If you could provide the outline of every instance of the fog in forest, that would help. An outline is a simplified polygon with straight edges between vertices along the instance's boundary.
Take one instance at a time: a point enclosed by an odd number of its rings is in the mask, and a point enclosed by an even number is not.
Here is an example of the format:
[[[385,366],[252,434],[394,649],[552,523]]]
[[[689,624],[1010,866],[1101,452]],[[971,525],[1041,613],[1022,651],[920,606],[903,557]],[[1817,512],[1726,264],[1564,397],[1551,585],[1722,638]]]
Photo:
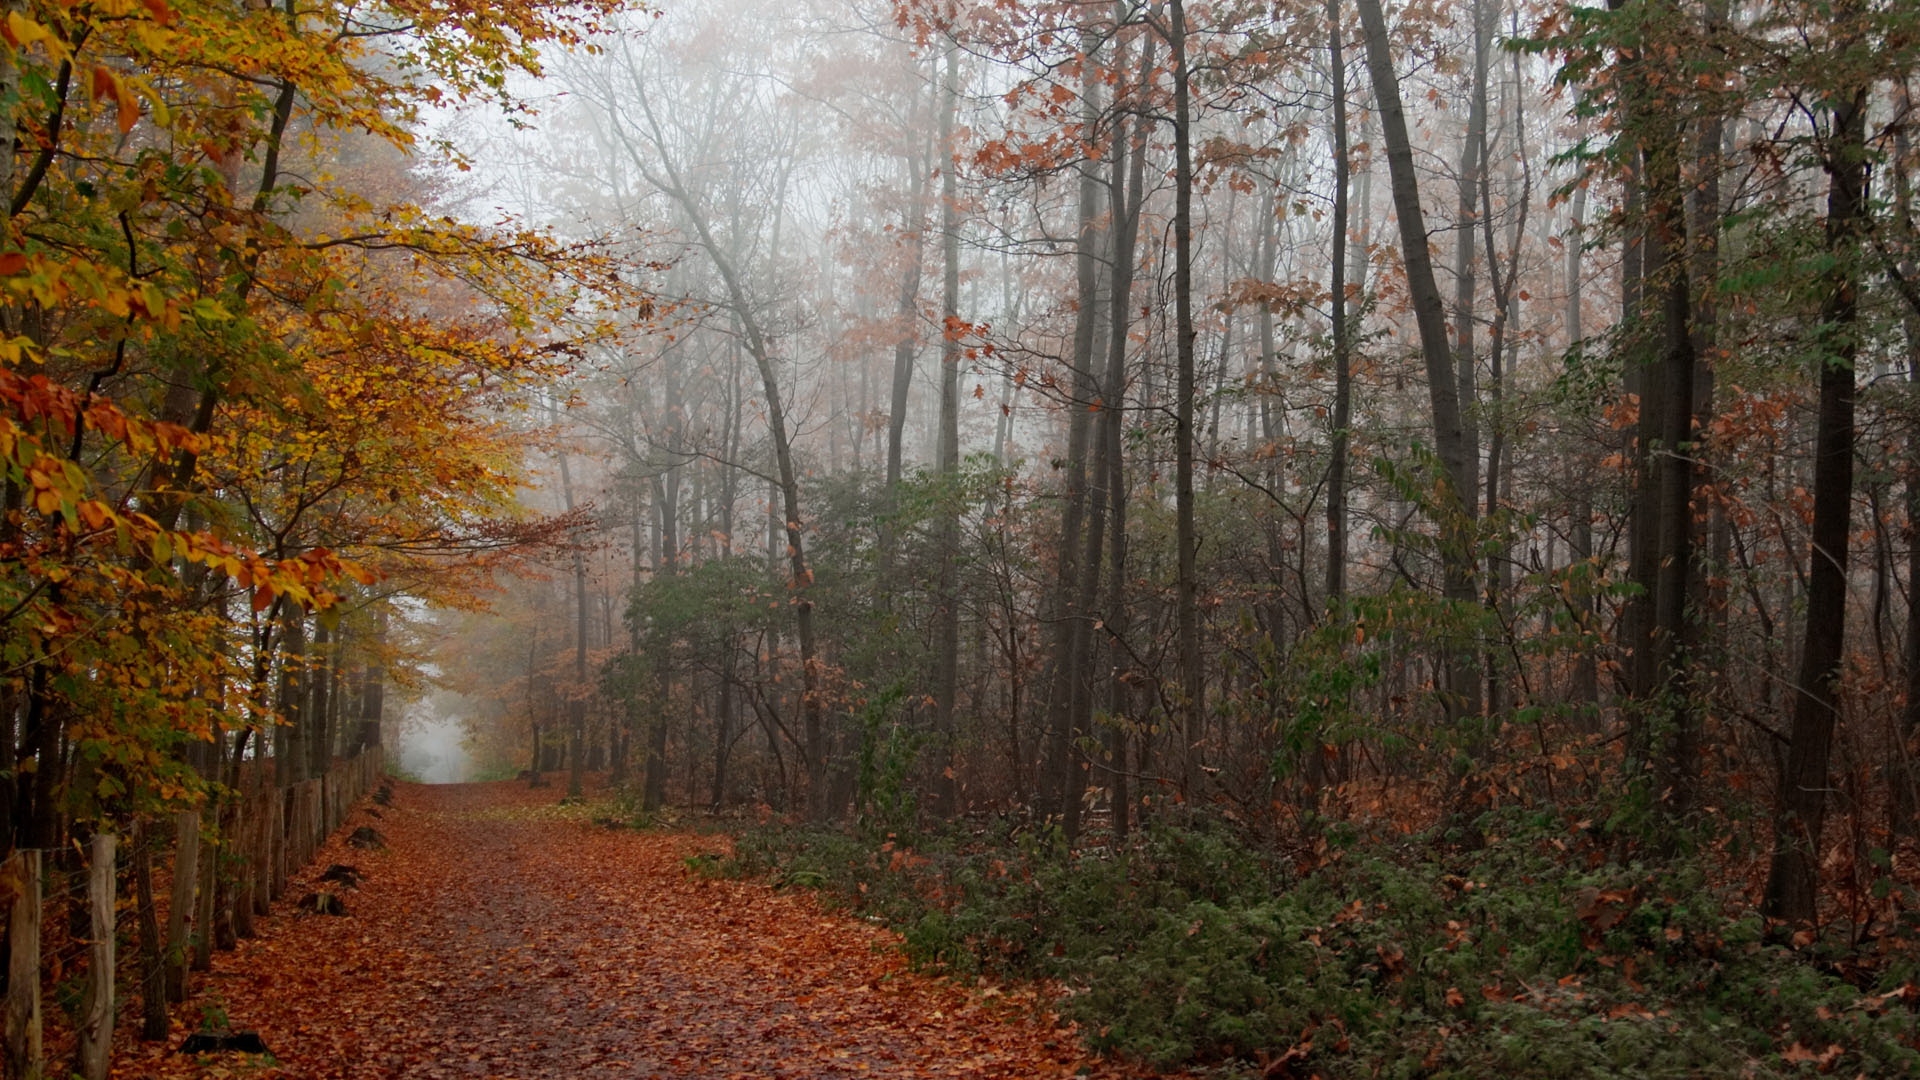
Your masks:
[[[897,931],[908,962],[1078,1024],[1075,1046],[1156,1068],[1337,1076],[1920,1075],[1920,295],[1919,8],[1909,0],[521,0],[86,4],[19,0],[0,29],[0,490],[0,817],[8,955],[6,1073],[110,1072],[116,1001],[137,991],[153,1075],[181,1017],[227,1015],[187,992],[239,950],[290,891],[314,918],[265,937],[422,959],[391,987],[448,986],[493,967],[492,940],[620,941],[540,1000],[604,1028],[592,1068],[720,1058],[632,1038],[639,940],[629,904],[678,903],[687,956],[711,957],[736,899],[777,965],[739,976],[778,998],[823,964],[825,931],[744,879],[804,888]],[[497,922],[458,956],[357,935],[362,924],[415,933],[377,898],[406,895],[424,920],[446,881]],[[561,1052],[545,1013],[464,1062],[528,1077],[515,1054]],[[396,1009],[314,981],[287,985],[355,1023]],[[785,1003],[718,1041],[788,1053]],[[290,1075],[366,1034],[311,1024]],[[705,1014],[735,1023],[736,988],[704,968]],[[878,1005],[867,979],[876,1044],[924,1043]],[[352,843],[354,865],[316,881],[301,868]],[[342,980],[392,966],[327,961]]]
[[[438,696],[425,702],[411,706],[401,720],[396,733],[394,754],[398,768],[406,774],[428,784],[462,783],[473,779],[472,763],[465,744],[468,737],[467,721],[453,709],[458,705]]]
[[[1605,368],[1623,310],[1621,188],[1544,57],[1515,47],[1537,16],[1484,0],[1440,18],[1411,14],[1384,40],[1385,87],[1367,69],[1367,5],[1322,10],[1075,3],[961,7],[732,2],[664,6],[547,62],[514,123],[472,110],[445,128],[474,154],[453,195],[477,219],[515,214],[606,254],[647,298],[623,310],[594,310],[615,336],[586,346],[570,378],[539,402],[536,512],[583,515],[578,546],[506,589],[485,617],[451,616],[495,707],[472,721],[480,759],[499,769],[516,760],[634,777],[646,800],[840,814],[869,796],[860,772],[884,758],[923,809],[1028,805],[1054,815],[1207,797],[1265,806],[1284,790],[1376,775],[1359,743],[1450,722],[1526,709],[1577,739],[1607,694],[1596,645],[1631,613],[1620,417],[1639,366]],[[1390,157],[1400,139],[1434,265],[1406,267]],[[1403,620],[1396,638],[1332,627]],[[1408,104],[1403,122],[1383,125],[1382,91]]]
[[[811,819],[906,820],[1007,811],[1118,835],[1175,807],[1203,805],[1270,829],[1321,816],[1437,822],[1554,792],[1628,786],[1655,831],[1727,811],[1728,789],[1767,808],[1747,821],[1820,821],[1828,761],[1886,759],[1907,722],[1886,696],[1857,698],[1858,722],[1835,728],[1851,670],[1893,679],[1920,622],[1900,593],[1911,542],[1884,515],[1906,488],[1851,465],[1857,436],[1901,430],[1915,310],[1902,285],[1907,217],[1884,217],[1877,268],[1864,268],[1863,160],[1885,157],[1909,199],[1901,62],[1865,67],[1855,105],[1796,110],[1792,63],[1717,70],[1700,39],[1783,41],[1820,16],[1708,8],[1659,25],[1690,85],[1640,81],[1637,53],[1596,10],[1474,0],[1385,11],[1375,0],[1320,5],[772,3],[663,4],[547,61],[522,118],[466,113],[447,130],[476,150],[450,196],[470,214],[518,216],[603,255],[638,292],[601,309],[568,377],[528,409],[541,427],[528,506],[572,527],[568,546],[503,588],[484,614],[446,615],[492,705],[470,720],[479,763],[611,776],[649,807],[760,807]],[[1784,845],[1771,868],[1776,910],[1808,911],[1811,849]],[[1819,37],[1852,58],[1866,37]]]

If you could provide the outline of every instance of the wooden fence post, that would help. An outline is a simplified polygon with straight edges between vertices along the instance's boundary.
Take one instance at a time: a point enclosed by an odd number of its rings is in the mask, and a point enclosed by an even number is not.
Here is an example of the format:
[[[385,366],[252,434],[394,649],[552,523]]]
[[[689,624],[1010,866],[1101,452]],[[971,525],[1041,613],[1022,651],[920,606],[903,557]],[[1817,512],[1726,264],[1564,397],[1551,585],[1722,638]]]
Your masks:
[[[245,795],[236,795],[230,809],[232,838],[227,856],[228,865],[221,877],[217,919],[225,921],[225,927],[216,926],[216,947],[224,951],[236,948],[238,938],[253,938],[253,888],[258,860],[254,814],[255,800]]]
[[[288,826],[288,811],[297,784],[286,788],[272,788],[265,809],[271,824],[268,896],[269,900],[277,900],[284,894],[286,879],[293,869],[291,831]]]
[[[166,938],[165,975],[166,998],[172,1002],[184,1002],[189,948],[188,931],[190,925],[204,933],[204,927],[195,926],[198,920],[189,920],[189,914],[195,911],[196,887],[199,878],[200,816],[198,811],[186,811],[175,815],[176,850]]]
[[[10,949],[6,1003],[6,1040],[8,1075],[16,1080],[41,1080],[44,1070],[40,984],[43,871],[42,853],[37,850],[19,850],[6,862],[5,883],[13,895],[9,921]]]
[[[214,843],[203,847],[198,868],[198,885],[192,917],[193,932],[189,938],[192,948],[188,963],[189,971],[209,971],[215,942],[220,863],[227,848],[225,838],[217,834]],[[221,810],[217,799],[210,802],[216,826],[220,819]]]
[[[312,779],[305,783],[303,793],[303,845],[305,849],[305,859],[310,862],[329,833],[324,817],[324,801],[322,795],[325,779]]]
[[[257,834],[256,883],[254,894],[254,914],[265,915],[271,911],[271,903],[278,895],[275,870],[280,847],[281,827],[283,818],[280,812],[282,805],[278,789],[269,785],[258,797],[256,812],[260,828]]]
[[[313,791],[313,784],[307,780],[294,784],[294,842],[292,846],[292,857],[286,861],[286,872],[290,874],[305,866],[313,856],[313,819],[307,816],[307,792]]]
[[[87,994],[79,1031],[79,1071],[86,1080],[107,1080],[115,1016],[113,1005],[115,981],[115,903],[117,895],[115,865],[118,836],[102,831],[92,836],[88,882],[88,890],[91,912],[91,932],[88,944]]]

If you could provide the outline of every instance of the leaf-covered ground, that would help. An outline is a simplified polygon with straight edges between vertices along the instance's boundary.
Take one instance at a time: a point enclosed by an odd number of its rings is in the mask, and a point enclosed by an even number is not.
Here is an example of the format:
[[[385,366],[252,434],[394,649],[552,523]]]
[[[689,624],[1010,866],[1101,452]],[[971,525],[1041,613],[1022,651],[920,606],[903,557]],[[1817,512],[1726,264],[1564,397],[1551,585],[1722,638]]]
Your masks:
[[[1072,1032],[1053,1025],[1037,991],[969,988],[907,972],[886,931],[846,916],[823,912],[811,895],[689,873],[686,860],[720,841],[681,834],[603,829],[552,807],[556,793],[509,784],[399,787],[377,821],[357,811],[349,825],[372,824],[385,836],[386,851],[354,851],[336,837],[237,953],[217,956],[214,973],[197,977],[195,999],[180,1008],[170,1043],[122,1049],[114,1074],[121,1077],[490,1078],[979,1077],[1116,1076],[1116,1066],[1084,1057]],[[172,1053],[189,1031],[223,1015],[235,1028],[259,1031],[274,1056],[191,1059]],[[346,917],[299,914],[294,904],[332,862],[356,865],[364,877],[358,889],[340,889]]]

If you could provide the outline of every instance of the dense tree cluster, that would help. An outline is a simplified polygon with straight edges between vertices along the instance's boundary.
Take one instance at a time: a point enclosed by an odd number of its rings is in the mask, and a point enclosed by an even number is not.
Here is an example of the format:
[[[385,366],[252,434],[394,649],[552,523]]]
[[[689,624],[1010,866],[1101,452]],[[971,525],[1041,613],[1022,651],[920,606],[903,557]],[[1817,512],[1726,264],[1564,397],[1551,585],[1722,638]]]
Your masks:
[[[596,352],[561,419],[568,506],[590,499],[600,539],[501,606],[522,661],[491,654],[489,745],[501,768],[565,733],[572,769],[639,770],[646,803],[767,804],[817,819],[873,814],[890,798],[935,818],[993,809],[1116,834],[1171,805],[1204,806],[1276,836],[1328,819],[1443,825],[1469,843],[1478,814],[1505,804],[1609,804],[1605,829],[1652,853],[1734,836],[1773,853],[1765,910],[1792,921],[1814,917],[1821,867],[1854,867],[1913,824],[1911,530],[1915,329],[1909,93],[1917,27],[1901,6],[1630,2],[1596,5],[1129,3],[779,5],[734,1],[668,12],[552,65],[558,95],[535,131],[501,136],[502,156],[553,180],[506,204],[589,235],[621,235],[670,301],[660,332]]]
[[[287,851],[309,849],[312,833],[376,766],[334,767],[335,758],[376,746],[400,634],[387,632],[402,597],[458,601],[498,558],[566,531],[518,505],[523,389],[566,371],[574,343],[599,331],[573,314],[582,299],[619,283],[592,251],[507,223],[463,224],[437,208],[460,157],[418,167],[423,111],[455,100],[513,105],[509,81],[538,71],[538,50],[594,33],[611,5],[145,3],[7,3],[0,23],[0,369],[0,732],[0,823],[9,909],[8,1076],[41,1075],[40,897],[95,909],[88,974],[102,1008],[80,1019],[79,1071],[104,1077],[112,1022],[115,839],[129,839],[147,1034],[163,1036],[186,969],[250,931],[251,913],[284,884]],[[155,912],[153,852],[177,840],[166,941]]]
[[[128,836],[150,1031],[165,1031],[164,999],[279,886],[292,823],[324,821],[336,759],[378,742],[393,686],[458,695],[486,769],[565,774],[573,797],[601,770],[649,811],[677,804],[864,825],[875,836],[999,815],[1081,849],[1126,850],[1136,829],[1169,820],[1227,822],[1248,846],[1315,864],[1330,837],[1428,835],[1448,850],[1477,851],[1506,808],[1558,814],[1617,865],[1702,857],[1772,928],[1843,919],[1857,947],[1919,905],[1897,865],[1920,827],[1920,282],[1911,89],[1920,21],[1903,0],[1315,3],[1163,0],[715,0],[644,10],[617,3],[20,3],[0,17],[0,466],[1,817],[15,895],[85,875],[82,844]],[[14,903],[7,1041],[14,1070],[34,1069],[28,916]],[[149,863],[164,844],[176,859],[164,936]]]

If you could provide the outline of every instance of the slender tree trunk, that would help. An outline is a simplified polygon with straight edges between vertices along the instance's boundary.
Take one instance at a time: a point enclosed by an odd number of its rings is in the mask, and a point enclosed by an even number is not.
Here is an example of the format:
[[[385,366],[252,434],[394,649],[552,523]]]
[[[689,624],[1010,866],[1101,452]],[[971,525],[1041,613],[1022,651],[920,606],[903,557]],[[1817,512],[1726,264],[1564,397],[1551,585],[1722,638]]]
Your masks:
[[[116,860],[118,835],[103,830],[90,837],[86,896],[91,917],[87,941],[87,985],[83,1011],[78,1019],[77,1072],[87,1080],[108,1080],[115,1023],[114,994],[116,983]]]
[[[1906,440],[1903,485],[1905,494],[1908,596],[1905,627],[1906,699],[1892,785],[1892,814],[1894,830],[1910,837],[1920,830],[1920,768],[1916,768],[1916,755],[1920,753],[1920,299],[1909,298],[1903,322],[1908,368],[1906,403],[1909,410],[1904,436]],[[1894,218],[1900,238],[1911,252],[1918,234],[1912,214],[1915,192],[1910,173],[1913,149],[1906,125],[1895,126],[1895,146],[1889,165],[1894,193]],[[1904,80],[1896,86],[1896,104],[1902,115],[1912,115],[1913,102]],[[1920,267],[1911,256],[1900,263],[1898,272],[1909,282],[1915,281]]]
[[[306,670],[307,639],[304,610],[290,603],[282,615],[278,707],[282,724],[274,728],[276,745],[275,780],[282,789],[307,779],[311,754],[307,747],[308,732]]]
[[[1065,813],[1071,771],[1075,762],[1072,734],[1075,686],[1084,682],[1086,672],[1076,659],[1084,654],[1087,615],[1076,604],[1087,507],[1087,455],[1091,426],[1088,408],[1097,395],[1093,367],[1100,322],[1098,297],[1101,282],[1099,263],[1106,230],[1101,227],[1100,183],[1091,162],[1080,167],[1077,209],[1076,282],[1078,299],[1074,323],[1071,396],[1068,405],[1068,440],[1055,590],[1047,614],[1051,630],[1048,636],[1047,728],[1036,792],[1036,810],[1042,817],[1055,818]],[[1091,32],[1086,32],[1088,58],[1082,78],[1082,116],[1089,125],[1099,111],[1099,84],[1092,56],[1100,47]]]
[[[1341,0],[1326,0],[1329,28],[1334,184],[1332,214],[1333,248],[1330,295],[1330,328],[1334,383],[1330,460],[1327,478],[1327,537],[1326,593],[1329,607],[1336,610],[1345,602],[1347,547],[1347,481],[1351,416],[1351,345],[1347,323],[1347,263],[1348,249],[1350,169],[1346,74]]]
[[[568,698],[568,799],[583,798],[586,748],[587,612],[586,569],[583,553],[576,548],[572,555],[572,567],[574,582],[574,614],[575,674],[576,684]],[[557,457],[566,512],[573,513],[576,506],[568,456],[564,452]]]
[[[8,862],[7,877],[16,897],[10,906],[8,931],[9,951],[6,1009],[7,1076],[16,1080],[41,1080],[44,1069],[41,986],[41,944],[44,879],[42,851],[16,850]]]
[[[1466,433],[1447,330],[1445,306],[1435,280],[1404,107],[1380,0],[1356,0],[1366,38],[1369,69],[1386,147],[1392,196],[1401,236],[1402,255],[1426,370],[1436,452],[1443,470],[1446,488],[1434,509],[1440,534],[1445,596],[1459,606],[1477,601],[1475,556],[1471,542],[1473,507],[1478,500],[1473,488],[1475,450]],[[1477,651],[1456,647],[1445,661],[1449,670],[1448,718],[1458,724],[1480,713]]]
[[[199,811],[187,811],[175,815],[175,852],[165,948],[165,979],[167,1000],[178,1003],[185,1000],[186,975],[191,945],[188,935],[189,914],[195,910],[196,886],[200,876],[201,820]]]
[[[1819,326],[1816,331],[1819,395],[1813,498],[1814,507],[1804,642],[1794,701],[1791,737],[1775,819],[1775,844],[1765,899],[1765,913],[1778,919],[1805,923],[1815,917],[1831,746],[1840,711],[1855,442],[1855,362],[1859,345],[1860,242],[1867,211],[1867,155],[1865,134],[1870,92],[1864,86],[1834,94],[1829,144],[1824,163],[1829,179],[1826,249],[1831,261]],[[1858,3],[1849,1],[1837,16],[1847,25],[1859,21]]]
[[[332,635],[326,625],[316,620],[309,657],[309,672],[307,678],[310,689],[309,705],[306,712],[308,765],[307,776],[323,777],[331,770],[335,732],[332,693],[337,654]]]
[[[382,726],[384,711],[385,670],[383,658],[387,643],[387,614],[383,611],[376,616],[373,629],[373,639],[368,645],[369,652],[362,671],[360,730],[354,742],[356,752],[378,751],[384,744]]]
[[[1692,157],[1689,237],[1691,242],[1690,281],[1693,290],[1692,329],[1695,356],[1694,425],[1699,447],[1694,456],[1709,463],[1705,475],[1711,478],[1720,464],[1718,451],[1708,440],[1716,414],[1716,368],[1719,350],[1717,284],[1720,273],[1719,242],[1723,219],[1721,180],[1725,118],[1716,113],[1703,117],[1696,135]],[[1703,487],[1698,493],[1696,550],[1701,571],[1695,575],[1693,602],[1698,610],[1707,672],[1712,673],[1716,695],[1722,690],[1727,641],[1726,581],[1729,525],[1723,500]],[[1705,6],[1705,29],[1710,37],[1723,34],[1730,20],[1730,0],[1708,0]],[[1680,754],[1690,758],[1698,751],[1692,747],[1681,747]]]
[[[1168,7],[1170,57],[1173,68],[1175,183],[1173,216],[1176,374],[1175,395],[1175,486],[1177,574],[1176,635],[1179,664],[1179,721],[1176,727],[1179,781],[1184,789],[1194,781],[1191,763],[1195,738],[1206,714],[1206,691],[1200,639],[1197,552],[1194,495],[1195,328],[1193,306],[1194,237],[1192,207],[1193,184],[1191,79],[1184,0],[1170,0]]]
[[[150,1041],[165,1039],[169,1033],[168,1005],[171,996],[167,984],[171,964],[169,952],[160,932],[153,883],[152,831],[143,826],[137,826],[133,838],[134,854],[132,875],[134,880],[138,942],[140,960],[141,1038]]]
[[[1672,843],[1675,825],[1686,810],[1697,760],[1680,754],[1698,723],[1691,680],[1692,635],[1687,612],[1693,563],[1694,421],[1695,359],[1691,324],[1693,293],[1689,272],[1687,189],[1681,167],[1688,145],[1684,121],[1669,106],[1644,103],[1641,94],[1654,72],[1639,54],[1627,53],[1620,59],[1620,78],[1633,89],[1620,108],[1638,164],[1627,178],[1629,193],[1644,206],[1643,273],[1628,295],[1657,316],[1657,335],[1638,333],[1645,361],[1628,365],[1629,374],[1639,378],[1639,430],[1631,571],[1642,592],[1631,608],[1627,629],[1632,648],[1629,723],[1629,762],[1652,779],[1656,816],[1665,820],[1663,843]],[[1669,62],[1659,43],[1649,48],[1663,64]],[[1628,314],[1632,323],[1646,322],[1637,308]]]
[[[627,709],[619,722],[622,732],[618,754],[614,762],[614,784],[623,784],[628,778],[628,766],[632,738],[644,726],[643,696],[638,682],[643,651],[642,620],[637,616],[627,619],[628,637],[627,647],[632,681],[627,688]],[[644,519],[647,512],[644,494],[635,494],[629,517],[630,539],[630,582],[628,596],[637,597],[645,581],[648,546]]]
[[[959,605],[957,568],[960,556],[958,491],[960,458],[958,428],[959,380],[962,352],[959,336],[959,231],[957,173],[958,152],[953,142],[958,108],[958,46],[950,45],[946,54],[942,113],[940,122],[943,280],[942,307],[943,328],[937,468],[944,486],[936,529],[937,573],[933,654],[934,740],[934,813],[945,818],[956,808],[952,750],[958,681]]]
[[[1692,566],[1694,467],[1692,453],[1694,362],[1690,329],[1691,288],[1686,270],[1684,205],[1676,159],[1664,149],[1647,157],[1649,182],[1659,194],[1649,198],[1655,209],[1656,235],[1649,245],[1664,269],[1656,276],[1663,299],[1660,409],[1661,426],[1650,469],[1657,513],[1652,652],[1656,713],[1666,730],[1655,772],[1662,785],[1669,817],[1685,813],[1697,761],[1681,755],[1681,748],[1693,744],[1698,718],[1692,699],[1690,652],[1692,635],[1686,610]]]
[[[928,171],[923,140],[907,158],[908,205],[903,214],[903,229],[907,243],[907,258],[896,303],[896,317],[900,324],[894,345],[886,455],[886,483],[888,514],[882,516],[880,560],[884,579],[889,578],[897,541],[889,513],[897,507],[898,490],[903,473],[903,439],[909,406],[913,366],[919,348],[919,296],[923,271],[926,219],[925,197]],[[940,152],[948,156],[940,168],[943,179],[953,171],[951,140],[948,136],[940,141]],[[942,105],[943,130],[952,124],[950,100]]]
[[[660,542],[655,572],[660,579],[674,578],[680,573],[682,540],[680,487],[685,434],[684,397],[679,372],[670,370],[664,376],[666,441],[671,463],[654,482],[654,498]],[[656,631],[653,644],[653,668],[656,679],[657,706],[648,729],[648,745],[644,775],[643,806],[649,811],[661,808],[665,803],[667,775],[668,719],[672,714],[675,679],[674,651],[675,643],[667,633]]]
[[[526,698],[530,739],[530,751],[529,776],[530,786],[536,787],[541,785],[545,761],[542,726],[540,719],[536,696],[537,659],[539,646],[539,628],[537,624],[529,635],[526,680]]]
[[[1107,580],[1102,622],[1108,647],[1105,704],[1109,720],[1107,747],[1113,830],[1116,841],[1127,838],[1131,814],[1129,688],[1124,673],[1133,666],[1125,644],[1130,625],[1127,573],[1127,495],[1123,440],[1127,390],[1127,357],[1137,245],[1145,190],[1146,132],[1143,120],[1117,126],[1113,142],[1110,199],[1116,215],[1113,250],[1113,279],[1110,297],[1110,328],[1098,437],[1101,441],[1102,485],[1109,512]],[[1155,62],[1153,40],[1148,38],[1142,48],[1137,93],[1144,96]]]
[[[1597,642],[1597,602],[1591,583],[1591,569],[1583,569],[1579,587],[1574,591],[1576,614],[1591,643],[1578,650],[1570,694],[1571,703],[1585,708],[1589,731],[1598,731],[1597,716],[1599,697]],[[1583,348],[1584,256],[1585,243],[1584,222],[1587,193],[1585,186],[1576,188],[1571,200],[1567,238],[1565,246],[1567,305],[1565,317],[1568,349]],[[1580,473],[1573,478],[1574,497],[1570,509],[1569,546],[1572,559],[1589,565],[1594,555],[1592,479],[1578,459],[1570,458]]]
[[[1501,127],[1504,132],[1510,115],[1520,173],[1517,184],[1509,173],[1507,203],[1514,208],[1504,265],[1498,248],[1492,198],[1493,178],[1489,170],[1481,177],[1479,226],[1495,312],[1488,337],[1489,380],[1484,416],[1487,439],[1484,508],[1489,516],[1496,514],[1511,483],[1504,411],[1508,365],[1517,363],[1517,341],[1511,340],[1511,328],[1519,322],[1521,295],[1518,283],[1522,250],[1531,204],[1531,164],[1527,159],[1523,82],[1517,66],[1511,83],[1502,84]],[[1488,555],[1485,570],[1485,603],[1496,625],[1508,625],[1501,608],[1510,587],[1513,563],[1509,546],[1512,530],[1503,528],[1503,535],[1487,537]],[[1486,701],[1489,716],[1496,720],[1506,712],[1509,671],[1503,657],[1503,641],[1491,641],[1486,657]],[[1480,47],[1492,36],[1499,9],[1486,5],[1481,11]]]
[[[1473,34],[1473,54],[1468,116],[1458,165],[1454,279],[1453,331],[1456,354],[1455,364],[1468,468],[1464,475],[1463,498],[1469,517],[1475,516],[1478,477],[1477,458],[1481,424],[1477,413],[1477,357],[1476,348],[1478,276],[1474,266],[1486,161],[1489,101],[1488,0],[1472,0],[1469,11]]]
[[[193,932],[190,936],[191,948],[189,971],[200,972],[210,971],[215,942],[215,925],[220,875],[218,866],[226,841],[223,836],[201,853],[198,863],[197,886],[194,896]],[[209,799],[216,827],[222,822],[222,798]],[[205,772],[210,776],[218,776],[220,763],[218,758],[219,744],[217,740],[213,747],[214,759]]]

